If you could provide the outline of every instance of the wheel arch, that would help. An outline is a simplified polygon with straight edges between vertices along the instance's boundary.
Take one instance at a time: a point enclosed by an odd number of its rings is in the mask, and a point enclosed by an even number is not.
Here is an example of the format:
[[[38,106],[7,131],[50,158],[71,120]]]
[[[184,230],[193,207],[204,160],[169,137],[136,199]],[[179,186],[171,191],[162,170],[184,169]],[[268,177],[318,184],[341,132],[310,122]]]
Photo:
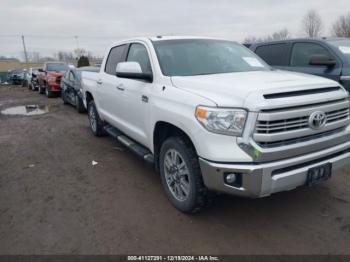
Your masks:
[[[187,132],[181,128],[174,124],[169,122],[163,121],[157,121],[154,126],[153,137],[153,149],[155,164],[155,168],[158,173],[159,169],[159,154],[162,143],[168,138],[174,136],[179,136],[188,140],[196,152],[197,154],[196,148],[191,137],[188,132]]]
[[[86,91],[85,93],[86,107],[88,106],[89,102],[94,100],[94,98],[92,94],[90,93],[92,92]]]

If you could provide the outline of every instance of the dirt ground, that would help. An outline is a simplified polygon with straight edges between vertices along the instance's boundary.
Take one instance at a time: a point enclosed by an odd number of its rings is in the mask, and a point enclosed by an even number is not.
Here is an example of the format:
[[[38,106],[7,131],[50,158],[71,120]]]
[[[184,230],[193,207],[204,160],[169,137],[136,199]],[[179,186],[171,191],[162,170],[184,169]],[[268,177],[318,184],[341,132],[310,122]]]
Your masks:
[[[64,105],[59,98],[49,99],[25,88],[0,86],[0,111],[12,106],[34,104],[48,106],[49,113],[33,116],[8,116],[0,114],[0,254],[190,254],[350,254],[350,173],[348,167],[336,173],[330,181],[311,188],[303,187],[261,199],[245,199],[227,196],[219,196],[211,208],[197,215],[184,215],[173,208],[165,198],[158,175],[151,168],[128,152],[110,137],[96,138],[90,132],[86,115],[77,113],[73,107]],[[94,167],[92,161],[99,162]]]

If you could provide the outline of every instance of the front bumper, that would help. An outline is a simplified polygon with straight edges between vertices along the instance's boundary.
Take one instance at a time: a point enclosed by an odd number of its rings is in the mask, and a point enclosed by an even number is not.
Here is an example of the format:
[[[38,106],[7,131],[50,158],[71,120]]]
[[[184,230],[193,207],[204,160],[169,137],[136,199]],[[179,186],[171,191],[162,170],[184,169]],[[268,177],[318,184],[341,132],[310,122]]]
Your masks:
[[[332,172],[350,163],[350,141],[345,143],[316,152],[296,157],[278,161],[257,164],[251,163],[222,163],[212,162],[199,157],[199,161],[203,177],[204,183],[208,188],[214,191],[254,198],[268,196],[274,193],[293,189],[306,183],[307,175],[308,170],[313,167],[328,163],[332,163]],[[224,175],[228,173],[233,173],[240,174],[242,178],[242,184],[238,187],[230,186],[224,182]]]
[[[48,85],[49,91],[58,92],[62,91],[61,90],[61,87],[59,83],[53,81],[51,82],[52,81],[48,82]]]

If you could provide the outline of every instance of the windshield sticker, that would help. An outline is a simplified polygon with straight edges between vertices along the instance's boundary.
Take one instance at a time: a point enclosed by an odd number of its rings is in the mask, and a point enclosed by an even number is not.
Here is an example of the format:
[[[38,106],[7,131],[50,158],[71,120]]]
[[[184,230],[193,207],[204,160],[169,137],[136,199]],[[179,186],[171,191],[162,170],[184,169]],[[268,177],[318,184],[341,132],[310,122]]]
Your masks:
[[[350,54],[350,46],[339,46],[339,50],[343,53],[346,54]]]
[[[243,57],[243,58],[250,66],[255,67],[264,67],[264,66],[257,58],[253,57]]]

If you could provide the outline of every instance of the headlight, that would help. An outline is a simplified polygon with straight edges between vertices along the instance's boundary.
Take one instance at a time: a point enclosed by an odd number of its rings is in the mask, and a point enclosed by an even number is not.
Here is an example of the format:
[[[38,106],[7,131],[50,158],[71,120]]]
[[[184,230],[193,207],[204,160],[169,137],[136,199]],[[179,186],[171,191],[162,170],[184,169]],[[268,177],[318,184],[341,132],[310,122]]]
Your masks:
[[[56,77],[52,76],[49,76],[48,79],[48,81],[53,82],[51,81],[56,81]]]
[[[195,115],[197,119],[208,131],[221,134],[234,136],[238,136],[242,135],[247,115],[247,111],[242,109],[218,108],[212,108],[208,107],[198,106],[196,109]]]

